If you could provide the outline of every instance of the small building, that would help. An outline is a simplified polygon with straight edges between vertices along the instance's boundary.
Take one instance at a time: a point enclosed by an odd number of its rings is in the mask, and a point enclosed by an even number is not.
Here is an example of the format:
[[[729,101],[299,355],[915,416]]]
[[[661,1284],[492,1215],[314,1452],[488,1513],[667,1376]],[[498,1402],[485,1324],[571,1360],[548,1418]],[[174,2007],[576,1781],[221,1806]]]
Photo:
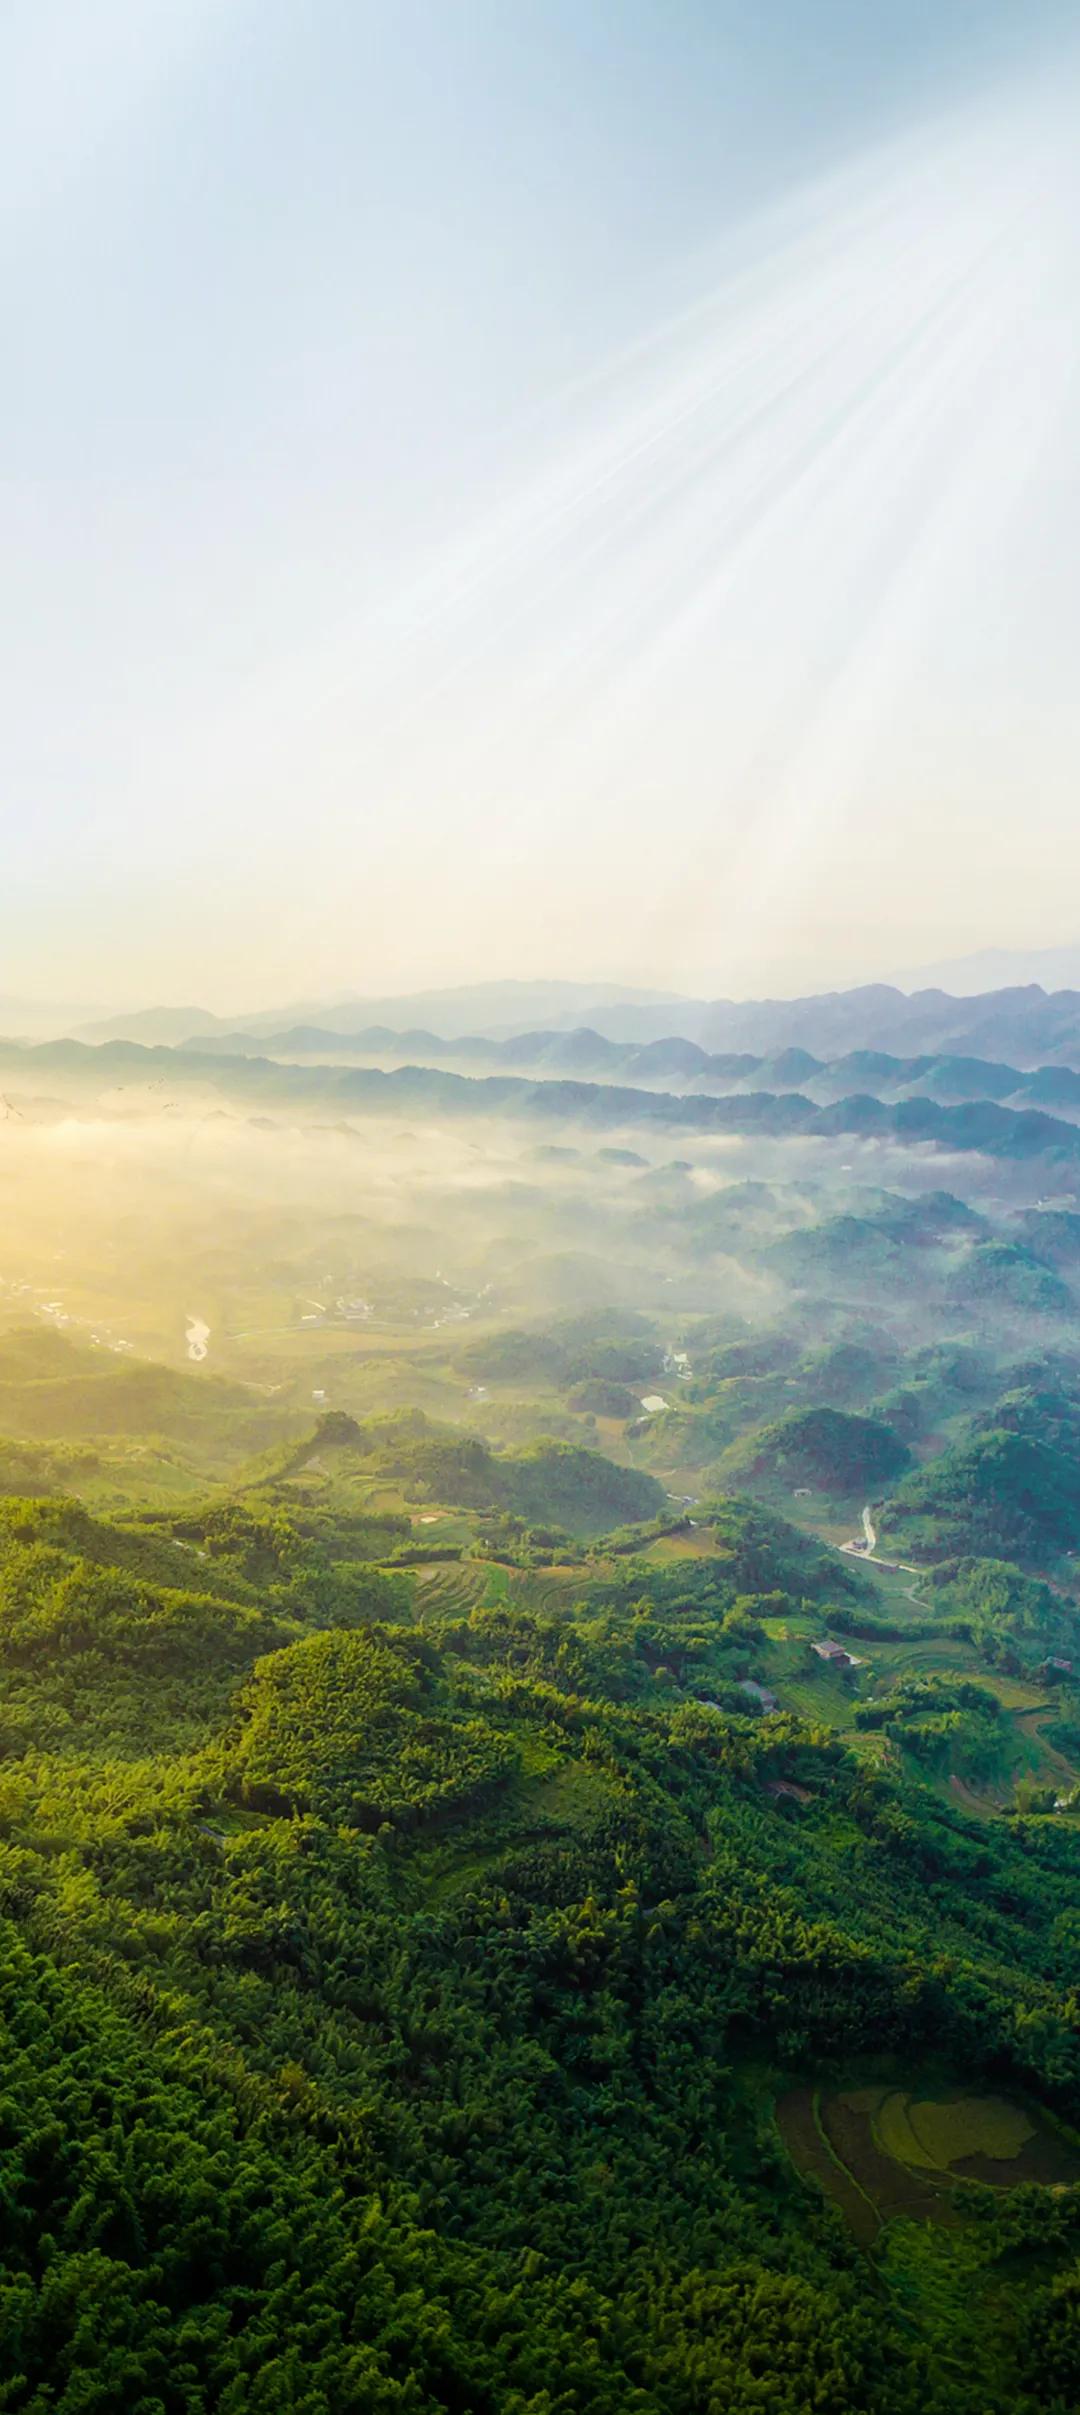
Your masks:
[[[775,1713],[779,1707],[775,1695],[767,1688],[752,1679],[738,1680],[738,1690],[757,1701],[763,1713]]]
[[[1044,1671],[1058,1675],[1073,1674],[1074,1666],[1072,1659],[1057,1655],[1047,1655],[1042,1665]]]
[[[862,1661],[833,1639],[813,1642],[811,1648],[816,1655],[832,1666],[843,1668],[855,1668],[863,1665]]]

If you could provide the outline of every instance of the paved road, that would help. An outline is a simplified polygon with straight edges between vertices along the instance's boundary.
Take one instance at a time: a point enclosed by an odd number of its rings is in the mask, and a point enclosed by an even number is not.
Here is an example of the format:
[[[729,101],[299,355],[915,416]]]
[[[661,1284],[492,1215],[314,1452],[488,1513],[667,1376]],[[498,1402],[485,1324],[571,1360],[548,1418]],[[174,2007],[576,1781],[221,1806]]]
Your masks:
[[[842,1551],[871,1565],[879,1567],[891,1573],[905,1573],[917,1578],[923,1573],[916,1565],[876,1557],[877,1532],[873,1522],[870,1504],[861,1511],[864,1541],[853,1540],[839,1546]],[[926,1606],[917,1586],[903,1589],[908,1599]]]

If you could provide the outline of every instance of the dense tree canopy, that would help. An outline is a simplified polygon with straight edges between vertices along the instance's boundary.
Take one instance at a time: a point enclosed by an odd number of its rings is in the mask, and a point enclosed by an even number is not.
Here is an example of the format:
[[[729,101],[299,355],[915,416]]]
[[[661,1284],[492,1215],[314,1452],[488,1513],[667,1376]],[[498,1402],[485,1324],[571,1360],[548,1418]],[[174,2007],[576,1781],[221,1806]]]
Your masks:
[[[437,1586],[387,1625],[377,1589],[348,1625],[327,1621],[311,1534],[242,1501],[201,1518],[198,1561],[151,1522],[114,1528],[71,1505],[7,1504],[0,1555],[0,1660],[7,1745],[0,1771],[0,2165],[7,2227],[0,2343],[3,2404],[21,2415],[230,2411],[490,2410],[490,2415],[698,2415],[701,2409],[854,2415],[1033,2415],[1073,2403],[1078,2199],[1034,2189],[935,2235],[933,2286],[915,2279],[931,2248],[911,2242],[914,2328],[878,2293],[837,2213],[787,2161],[769,2107],[784,2074],[924,2063],[1028,2091],[1066,2121],[1080,2114],[1079,1879],[1063,1839],[1045,1825],[979,1832],[918,1784],[871,1768],[823,1726],[761,1712],[738,1691],[770,1631],[824,1592],[831,1563],[760,1507],[717,1502],[706,1559],[583,1563],[578,1597],[442,1610]],[[995,1713],[978,1691],[914,1686],[883,1699],[881,1726],[931,1758],[950,1719],[991,1737]],[[952,2346],[958,2297],[984,2327],[964,2370]],[[1013,2339],[1011,2275],[1033,2274]],[[184,1591],[153,1576],[177,1561],[199,1581]]]

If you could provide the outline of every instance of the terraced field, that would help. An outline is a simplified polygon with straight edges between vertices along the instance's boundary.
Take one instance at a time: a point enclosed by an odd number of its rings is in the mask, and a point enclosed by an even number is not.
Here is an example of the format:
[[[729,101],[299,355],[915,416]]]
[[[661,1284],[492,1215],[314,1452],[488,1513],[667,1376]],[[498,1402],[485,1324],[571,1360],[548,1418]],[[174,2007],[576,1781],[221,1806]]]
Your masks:
[[[1015,1723],[1018,1734],[1023,1738],[1032,1755],[1032,1766],[1040,1777],[1056,1781],[1065,1789],[1075,1787],[1080,1780],[1080,1772],[1047,1738],[1043,1730],[1059,1715],[1056,1705],[1043,1702],[1017,1716]]]
[[[493,1561],[464,1559],[433,1562],[410,1570],[416,1586],[417,1609],[425,1616],[450,1617],[466,1616],[481,1603],[490,1608],[504,1602],[537,1615],[567,1612],[581,1596],[590,1573],[579,1567],[540,1569],[516,1569]]]
[[[783,2143],[798,2171],[806,2178],[814,2181],[839,2208],[859,2245],[872,2246],[881,2226],[877,2206],[836,2153],[822,2123],[817,2092],[807,2087],[793,2089],[777,2101],[776,2116]]]
[[[430,1562],[411,1571],[416,1587],[417,1606],[424,1614],[445,1617],[467,1616],[484,1592],[490,1570],[482,1563],[473,1561]]]
[[[789,1677],[781,1669],[775,1681],[782,1708],[794,1711],[809,1724],[824,1725],[844,1732],[854,1726],[854,1697],[842,1677],[823,1668],[822,1672]]]
[[[517,1606],[537,1615],[551,1615],[566,1614],[581,1599],[592,1573],[576,1566],[566,1566],[538,1569],[508,1570],[504,1572],[509,1580],[509,1596]]]
[[[965,1676],[978,1674],[975,1653],[953,1640],[913,1636],[910,1641],[875,1639],[873,1645],[861,1647],[870,1655],[875,1671],[898,1682],[910,1678],[950,1675],[960,1670]]]
[[[964,2220],[954,2194],[958,2182],[975,2181],[1004,2191],[1029,2182],[1058,2187],[1080,2180],[1080,2148],[1038,2113],[1004,2097],[945,2090],[933,2095],[880,2084],[847,2090],[823,2091],[807,2087],[789,2089],[776,2103],[776,2119],[786,2150],[803,2176],[814,2181],[836,2204],[860,2245],[871,2245],[884,2225],[896,2218],[954,2228]]]

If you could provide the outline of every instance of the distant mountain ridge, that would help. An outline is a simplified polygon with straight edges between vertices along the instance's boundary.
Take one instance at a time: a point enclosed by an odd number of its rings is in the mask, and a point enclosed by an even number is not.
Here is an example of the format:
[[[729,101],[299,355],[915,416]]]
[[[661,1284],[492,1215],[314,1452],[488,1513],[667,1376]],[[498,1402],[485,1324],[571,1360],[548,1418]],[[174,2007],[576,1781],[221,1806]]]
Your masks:
[[[693,1042],[676,1038],[639,1044],[615,1041],[588,1027],[569,1032],[537,1031],[499,1042],[477,1034],[451,1041],[424,1029],[395,1032],[377,1025],[348,1037],[305,1025],[262,1036],[245,1031],[192,1039],[192,1046],[205,1053],[333,1063],[342,1056],[374,1060],[388,1068],[449,1063],[464,1069],[520,1071],[626,1081],[689,1091],[801,1091],[824,1103],[857,1093],[879,1097],[921,1095],[956,1102],[981,1098],[1080,1116],[1080,1071],[1064,1065],[1042,1065],[1029,1069],[982,1057],[946,1053],[899,1057],[865,1048],[828,1061],[796,1047],[765,1056],[747,1052],[710,1053]]]
[[[545,1020],[565,1026],[580,1022],[583,1015],[621,1005],[644,1010],[667,1008],[681,1011],[684,1002],[676,993],[611,984],[558,981],[502,981],[420,992],[411,995],[294,1003],[291,1007],[262,1010],[239,1019],[244,1029],[255,1036],[298,1023],[316,1022],[321,1029],[343,1035],[379,1023],[427,1023],[448,1037],[477,1029],[497,1038]],[[96,1042],[130,1038],[150,1045],[171,1044],[202,1033],[224,1034],[237,1027],[238,1018],[217,1016],[202,1008],[187,1009],[166,1006],[119,1014],[77,1027],[71,1036]]]
[[[265,1057],[221,1057],[207,1051],[147,1048],[125,1041],[93,1046],[67,1039],[32,1047],[0,1043],[0,1074],[43,1076],[52,1100],[58,1078],[82,1092],[114,1098],[128,1088],[134,1112],[165,1112],[176,1089],[218,1086],[247,1111],[273,1107],[339,1118],[363,1113],[504,1114],[582,1124],[595,1129],[636,1126],[686,1132],[822,1139],[844,1136],[891,1141],[904,1147],[921,1143],[1018,1162],[1048,1157],[1074,1180],[1080,1165],[1080,1127],[1036,1109],[1016,1109],[985,1098],[949,1104],[916,1093],[892,1102],[857,1093],[821,1106],[798,1090],[777,1093],[763,1089],[722,1094],[684,1093],[570,1079],[532,1079],[507,1073],[472,1076],[442,1068],[409,1066],[392,1069],[283,1064]]]
[[[1080,989],[1046,990],[1035,983],[959,997],[937,987],[910,992],[882,983],[789,1000],[704,1001],[597,985],[557,983],[493,983],[452,991],[269,1011],[238,1019],[212,1016],[206,1010],[162,1008],[87,1025],[73,1036],[92,1040],[133,1039],[150,1045],[195,1040],[248,1045],[303,1031],[338,1041],[417,1031],[433,1041],[505,1042],[542,1030],[554,1039],[587,1030],[610,1042],[638,1046],[692,1044],[709,1053],[772,1055],[796,1047],[826,1061],[856,1050],[882,1051],[902,1056],[948,1053],[999,1060],[1022,1069],[1063,1064],[1080,1071]]]
[[[893,977],[899,989],[913,992],[935,987],[964,996],[1006,988],[1036,984],[1048,992],[1064,989],[1080,989],[1080,944],[1031,949],[989,948],[920,967],[910,973],[897,973]]]

